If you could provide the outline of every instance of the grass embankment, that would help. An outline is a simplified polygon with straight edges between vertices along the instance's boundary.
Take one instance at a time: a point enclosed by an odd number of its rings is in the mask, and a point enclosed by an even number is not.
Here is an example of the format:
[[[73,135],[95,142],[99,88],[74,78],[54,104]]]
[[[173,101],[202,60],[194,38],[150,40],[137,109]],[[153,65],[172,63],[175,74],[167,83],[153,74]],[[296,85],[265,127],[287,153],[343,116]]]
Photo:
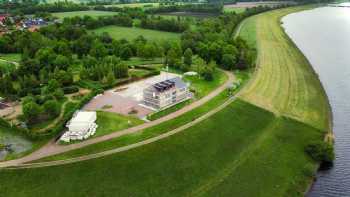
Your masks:
[[[94,11],[90,10],[92,11],[80,11],[66,12],[62,12],[52,13],[52,15],[59,18],[60,19],[62,19],[66,17],[73,17],[80,16],[78,17],[90,16],[94,18],[97,18],[101,16],[111,16],[119,14],[117,12],[101,11]]]
[[[87,194],[95,196],[112,195],[117,191],[119,196],[162,196],[175,195],[179,196],[192,195],[206,195],[211,196],[219,194],[223,196],[233,194],[240,196],[284,196],[288,195],[295,196],[295,191],[291,189],[309,174],[310,165],[304,165],[309,161],[302,148],[308,140],[322,137],[318,130],[293,120],[275,117],[274,114],[245,102],[238,100],[205,121],[169,138],[129,151],[101,158],[73,164],[37,169],[15,170],[5,170],[1,172],[2,194],[8,196],[19,196],[23,194],[27,196],[59,195],[70,196],[83,196]],[[84,174],[84,181],[76,181],[81,179],[81,174]],[[56,181],[50,181],[51,177]]]
[[[271,111],[277,114],[287,116],[311,125],[320,129],[328,129],[329,104],[321,84],[317,76],[307,60],[299,50],[295,47],[293,43],[284,32],[280,24],[280,19],[287,14],[306,9],[309,7],[295,7],[292,8],[277,10],[255,16],[247,20],[241,30],[243,38],[253,41],[254,33],[256,36],[256,45],[259,52],[257,61],[258,67],[257,72],[254,78],[242,94],[241,98],[247,101]]]
[[[180,39],[180,34],[176,33],[168,32],[153,30],[145,29],[134,27],[130,27],[110,26],[106,26],[90,31],[97,34],[101,34],[105,32],[107,32],[112,38],[117,39],[122,39],[133,40],[139,36],[142,36],[148,40],[158,41],[165,40],[176,40]]]

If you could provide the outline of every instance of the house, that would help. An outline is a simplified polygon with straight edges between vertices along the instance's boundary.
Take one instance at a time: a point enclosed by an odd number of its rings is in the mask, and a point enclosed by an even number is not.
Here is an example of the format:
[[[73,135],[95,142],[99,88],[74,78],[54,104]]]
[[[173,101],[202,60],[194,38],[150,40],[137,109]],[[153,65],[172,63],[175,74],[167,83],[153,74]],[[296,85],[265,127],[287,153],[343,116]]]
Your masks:
[[[81,140],[86,139],[92,135],[94,135],[97,127],[96,122],[95,124],[96,118],[96,112],[78,111],[73,116],[73,117],[67,124],[68,131],[63,134],[60,139],[60,140],[65,142],[69,142],[72,140]]]
[[[0,14],[0,25],[4,25],[5,21],[9,16],[8,14]]]
[[[186,84],[180,77],[177,77],[170,79],[162,81],[163,82],[156,83],[148,87],[143,90],[143,103],[147,106],[157,109],[161,109],[175,104],[185,100],[189,98],[189,91],[188,84]]]
[[[48,24],[44,19],[40,18],[29,18],[23,21],[22,22],[22,27],[25,28],[29,28],[43,26]]]

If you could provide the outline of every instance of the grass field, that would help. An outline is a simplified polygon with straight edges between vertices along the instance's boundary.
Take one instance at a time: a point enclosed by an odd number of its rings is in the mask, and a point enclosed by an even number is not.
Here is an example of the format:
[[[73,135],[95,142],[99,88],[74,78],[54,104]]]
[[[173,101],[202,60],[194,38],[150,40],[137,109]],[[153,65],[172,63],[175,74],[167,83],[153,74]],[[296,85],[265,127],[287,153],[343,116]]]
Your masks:
[[[112,132],[118,131],[138,125],[142,124],[144,121],[141,120],[130,116],[125,116],[114,113],[102,111],[98,111],[97,114],[97,118],[96,123],[98,126],[96,133],[93,137],[101,136]]]
[[[59,18],[60,19],[62,19],[66,17],[72,17],[79,16],[81,17],[86,16],[90,16],[96,18],[100,16],[110,16],[117,15],[117,12],[101,11],[74,11],[72,12],[64,12],[52,13],[52,15]]]
[[[221,84],[222,84],[227,80],[227,76],[222,71],[218,70],[216,70],[213,76],[214,78],[215,79],[211,81],[207,81],[202,78],[199,78],[199,76],[185,76],[184,79],[185,81],[190,83],[191,85],[190,89],[194,91],[195,91],[194,94],[197,99],[199,99],[210,93],[210,92],[216,88]]]
[[[235,7],[237,8],[231,7],[224,7],[224,12],[228,13],[233,12],[234,12],[238,14],[239,13],[243,13],[246,9],[247,8]]]
[[[329,105],[323,89],[316,75],[306,59],[303,55],[294,45],[289,39],[280,26],[280,18],[289,13],[305,9],[307,7],[297,7],[286,9],[273,11],[252,17],[246,21],[241,30],[241,36],[254,42],[251,38],[256,35],[256,44],[258,51],[258,69],[253,81],[246,88],[241,97],[245,100],[276,113],[276,114],[288,116],[316,127],[327,131],[328,125]]]
[[[105,27],[99,28],[91,31],[91,32],[95,32],[97,34],[102,34],[103,32],[107,32],[112,38],[117,39],[123,39],[132,40],[142,35],[143,36],[147,39],[156,41],[163,40],[176,40],[180,39],[180,34],[176,33],[159,31],[146,29],[138,28],[135,27],[131,28],[127,27],[111,26],[107,26]]]
[[[151,120],[155,120],[165,116],[179,110],[188,105],[191,103],[191,100],[188,100],[178,103],[177,104],[170,107],[154,113],[148,115],[147,118],[147,119],[153,121]]]
[[[226,196],[232,194],[239,196],[296,196],[297,192],[295,188],[306,184],[305,180],[314,164],[305,155],[302,147],[308,140],[321,138],[320,132],[294,120],[275,117],[272,113],[242,101],[236,101],[209,119],[174,136],[152,144],[129,151],[101,158],[79,163],[38,169],[16,170],[7,170],[1,171],[1,193],[6,196],[46,196],[84,196],[88,194],[94,196],[111,196],[118,190],[118,196],[169,196],[173,195],[182,196]]]
[[[130,60],[124,61],[128,66],[145,65],[162,64],[164,62],[163,58],[161,58],[147,59],[149,60],[137,57],[131,57],[133,58],[128,59]]]
[[[159,5],[159,3],[131,3],[127,4],[118,4],[108,5],[105,7],[121,7],[119,8],[128,7],[132,7],[130,8],[139,7],[146,7],[144,8],[153,7],[158,7]]]

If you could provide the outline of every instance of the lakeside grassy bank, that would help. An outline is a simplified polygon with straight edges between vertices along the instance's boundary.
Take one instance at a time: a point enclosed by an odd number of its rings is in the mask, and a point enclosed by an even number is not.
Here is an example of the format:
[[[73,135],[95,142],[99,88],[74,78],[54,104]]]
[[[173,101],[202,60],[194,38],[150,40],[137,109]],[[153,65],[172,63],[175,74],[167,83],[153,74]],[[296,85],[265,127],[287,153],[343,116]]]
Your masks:
[[[247,20],[241,30],[243,38],[249,40],[251,45],[255,45],[258,51],[257,70],[254,78],[242,94],[241,98],[249,102],[273,112],[276,114],[286,116],[311,125],[319,129],[328,130],[329,126],[329,113],[330,109],[326,95],[318,78],[308,61],[285,33],[281,25],[280,19],[284,16],[288,14],[312,8],[303,6],[277,10],[257,15],[252,17]]]

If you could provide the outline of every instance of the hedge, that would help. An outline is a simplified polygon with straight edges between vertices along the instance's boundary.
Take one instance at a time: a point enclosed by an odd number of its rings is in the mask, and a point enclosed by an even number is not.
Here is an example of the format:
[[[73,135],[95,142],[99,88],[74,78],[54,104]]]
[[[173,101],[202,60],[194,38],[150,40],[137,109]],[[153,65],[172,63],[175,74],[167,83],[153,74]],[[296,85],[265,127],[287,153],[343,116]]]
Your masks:
[[[64,93],[65,94],[69,94],[74,93],[79,91],[79,87],[75,85],[71,86],[63,87],[62,89]]]

